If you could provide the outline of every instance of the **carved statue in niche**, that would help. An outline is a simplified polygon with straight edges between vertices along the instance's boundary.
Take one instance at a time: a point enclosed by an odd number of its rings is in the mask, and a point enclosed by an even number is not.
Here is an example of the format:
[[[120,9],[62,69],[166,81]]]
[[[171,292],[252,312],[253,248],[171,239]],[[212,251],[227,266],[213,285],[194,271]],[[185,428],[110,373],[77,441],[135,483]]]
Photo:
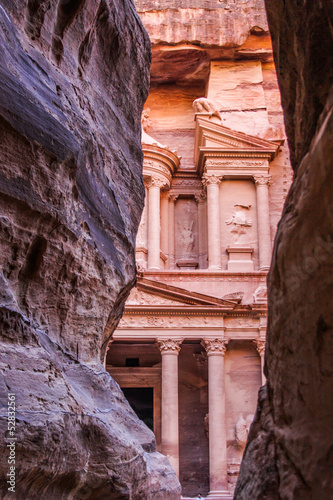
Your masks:
[[[142,128],[144,131],[144,132],[148,132],[148,131],[152,124],[151,120],[149,118],[150,110],[151,109],[147,108],[143,110],[141,118],[141,122]]]
[[[179,220],[177,225],[179,233],[180,239],[179,239],[182,252],[184,256],[189,256],[193,255],[195,242],[194,237],[193,229],[194,221],[186,221],[180,222]]]
[[[136,241],[137,246],[146,245],[145,236],[145,229],[146,223],[145,219],[144,214],[143,214],[138,230]]]
[[[249,210],[251,207],[251,205],[239,204],[235,204],[234,207],[239,207],[234,212],[229,220],[225,221],[226,225],[230,226],[231,232],[236,234],[236,238],[235,243],[238,243],[241,236],[247,232],[247,227],[251,227],[253,223],[251,219],[247,218],[246,210]]]
[[[239,418],[235,426],[235,437],[237,445],[239,448],[244,449],[246,444],[247,439],[249,432],[250,427],[252,423],[255,414],[251,414],[247,415],[246,419],[243,418],[243,414],[241,413]]]
[[[208,114],[210,118],[214,115],[222,121],[222,119],[219,111],[216,104],[211,100],[203,97],[196,99],[193,103],[193,107],[195,111],[195,113],[204,113]]]

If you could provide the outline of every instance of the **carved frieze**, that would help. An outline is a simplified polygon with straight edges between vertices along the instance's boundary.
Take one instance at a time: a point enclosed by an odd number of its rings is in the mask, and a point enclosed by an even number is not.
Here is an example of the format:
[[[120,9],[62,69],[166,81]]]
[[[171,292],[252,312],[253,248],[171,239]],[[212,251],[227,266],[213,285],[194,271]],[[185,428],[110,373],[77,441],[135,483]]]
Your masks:
[[[245,160],[237,160],[213,159],[212,160],[211,158],[206,160],[206,164],[205,162],[206,167],[244,167],[264,167],[264,166],[268,167],[268,161],[266,160],[253,160],[249,159]]]
[[[118,328],[175,328],[179,329],[184,328],[214,328],[223,326],[223,316],[200,316],[181,314],[183,315],[155,315],[151,314],[133,315],[125,314],[120,321]]]

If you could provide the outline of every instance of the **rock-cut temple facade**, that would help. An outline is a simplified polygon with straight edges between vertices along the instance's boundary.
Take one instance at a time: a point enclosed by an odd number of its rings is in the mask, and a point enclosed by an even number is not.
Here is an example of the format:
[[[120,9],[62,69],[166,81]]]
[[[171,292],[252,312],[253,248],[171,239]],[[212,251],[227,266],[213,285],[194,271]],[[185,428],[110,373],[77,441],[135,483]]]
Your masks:
[[[238,49],[215,50],[183,43],[176,45],[156,43],[155,24],[140,5],[145,2],[135,2],[153,42],[153,56],[150,93],[142,118],[143,177],[146,191],[145,205],[136,241],[137,285],[128,298],[123,317],[110,343],[106,358],[106,368],[123,390],[133,408],[155,433],[158,450],[165,454],[178,475],[185,499],[199,494],[220,500],[232,498],[249,429],[256,407],[258,390],[264,382],[263,366],[267,317],[267,279],[276,227],[291,179],[291,173],[283,123],[283,118],[268,32],[264,30],[253,31]]]

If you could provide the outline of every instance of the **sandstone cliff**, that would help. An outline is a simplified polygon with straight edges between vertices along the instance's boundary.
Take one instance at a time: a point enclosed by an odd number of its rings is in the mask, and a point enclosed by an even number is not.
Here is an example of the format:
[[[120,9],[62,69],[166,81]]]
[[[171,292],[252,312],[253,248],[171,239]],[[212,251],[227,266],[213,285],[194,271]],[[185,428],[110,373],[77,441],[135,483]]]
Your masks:
[[[332,469],[333,465],[332,402],[333,382],[333,317],[332,294],[333,254],[333,141],[333,37],[332,32],[333,14],[332,3],[328,0],[317,2],[305,2],[266,0],[276,62],[293,165],[296,172],[294,182],[288,195],[276,238],[272,266],[269,277],[269,320],[266,359],[267,386],[261,390],[257,413],[250,434],[235,495],[235,499],[333,499]]]
[[[102,367],[107,343],[121,315],[124,301],[135,280],[134,242],[143,204],[144,191],[141,176],[140,114],[147,95],[150,57],[149,41],[130,0],[62,0],[56,1],[2,0],[0,7],[1,47],[0,103],[1,127],[0,227],[1,283],[0,287],[1,343],[1,428],[3,437],[7,428],[7,392],[16,393],[16,499],[116,498],[120,499],[179,498],[179,484],[166,459],[156,452],[153,434],[136,418],[119,389]],[[4,438],[1,443],[1,498],[7,498],[8,449]]]

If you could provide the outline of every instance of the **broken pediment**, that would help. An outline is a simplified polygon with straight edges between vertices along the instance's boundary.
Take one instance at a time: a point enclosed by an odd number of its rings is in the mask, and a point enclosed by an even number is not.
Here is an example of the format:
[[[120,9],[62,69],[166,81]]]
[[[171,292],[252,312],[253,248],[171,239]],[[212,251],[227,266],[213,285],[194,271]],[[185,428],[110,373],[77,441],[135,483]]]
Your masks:
[[[235,161],[233,159],[241,159],[249,164],[255,160],[257,168],[259,161],[263,162],[266,169],[269,167],[269,162],[275,158],[283,141],[270,141],[236,131],[222,125],[222,121],[216,116],[210,116],[206,113],[196,113],[195,117],[196,123],[196,129],[194,155],[194,160],[198,174],[202,175],[207,160],[217,162],[223,160]]]
[[[168,297],[167,298],[160,295],[156,295],[152,293],[143,292],[137,288],[133,288],[128,299],[126,302],[126,306],[152,305],[156,306],[183,306],[184,302],[176,300],[173,300]]]
[[[211,296],[187,290],[183,288],[152,280],[138,276],[137,285],[132,291],[126,303],[126,310],[139,307],[155,308],[160,307],[164,308],[184,307],[184,305],[199,307],[220,308],[227,310],[236,306],[234,302]]]

